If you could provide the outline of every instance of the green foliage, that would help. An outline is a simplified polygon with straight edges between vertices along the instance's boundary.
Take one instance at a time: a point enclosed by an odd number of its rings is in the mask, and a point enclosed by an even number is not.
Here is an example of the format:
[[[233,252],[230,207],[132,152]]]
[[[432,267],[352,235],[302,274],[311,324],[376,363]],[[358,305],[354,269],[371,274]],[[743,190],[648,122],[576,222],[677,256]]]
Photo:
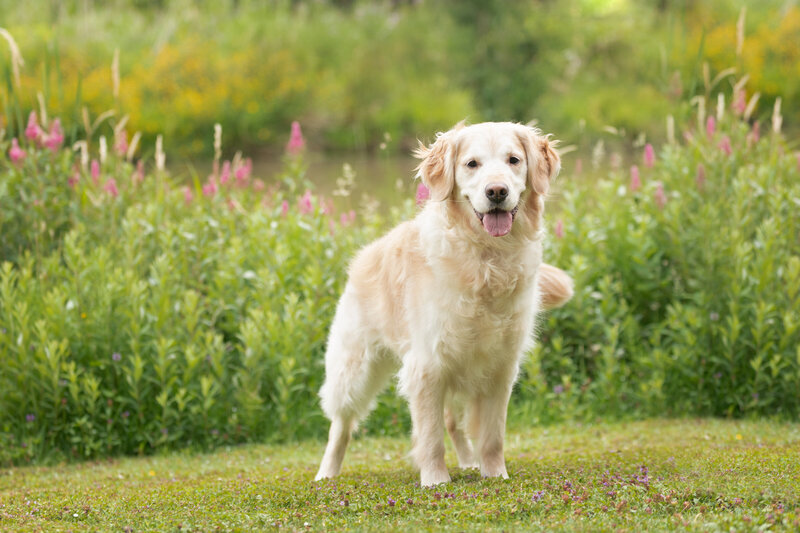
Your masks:
[[[315,394],[321,385],[324,345],[349,260],[359,245],[375,237],[385,221],[377,214],[366,216],[351,228],[352,218],[333,213],[331,201],[306,192],[302,160],[289,158],[281,186],[265,192],[263,182],[248,177],[246,164],[236,158],[226,178],[218,171],[218,192],[202,191],[200,185],[181,187],[157,168],[146,175],[115,154],[84,169],[69,150],[52,152],[27,142],[25,159],[14,163],[4,158],[0,175],[0,243],[4,259],[0,272],[0,428],[4,443],[0,459],[13,461],[64,454],[77,457],[150,452],[157,448],[183,446],[206,447],[238,441],[287,439],[318,434],[324,425]],[[0,147],[8,155],[9,142]]]
[[[388,226],[414,214],[410,200],[389,213],[364,209],[355,223],[332,212],[331,202],[308,191],[302,158],[288,157],[280,183],[270,188],[248,174],[250,166],[239,157],[215,170],[208,182],[182,186],[157,167],[149,171],[112,151],[84,164],[73,151],[41,148],[36,141],[21,141],[26,157],[11,161],[11,142],[2,140],[0,168],[0,368],[0,461],[142,453],[181,447],[207,448],[233,442],[285,440],[321,435],[327,427],[315,398],[322,380],[325,340],[349,261],[359,246],[377,237]],[[575,299],[543,321],[539,344],[525,363],[512,410],[534,420],[638,417],[651,415],[796,416],[800,413],[800,250],[799,235],[800,161],[778,133],[756,138],[756,128],[728,112],[711,133],[687,130],[687,142],[666,145],[640,168],[641,186],[617,169],[595,180],[579,179],[564,188],[545,258],[575,277]],[[408,428],[408,416],[401,399],[385,394],[364,431],[391,433]]]
[[[663,146],[652,169],[640,163],[642,187],[636,190],[627,171],[613,171],[602,179],[567,186],[555,224],[563,224],[563,238],[552,237],[546,259],[568,270],[575,277],[575,300],[549,316],[542,330],[542,342],[530,359],[520,395],[537,403],[533,409],[540,417],[623,415],[697,415],[730,416],[777,414],[795,418],[800,412],[800,240],[800,216],[800,155],[791,152],[779,135],[770,134],[756,141],[756,128],[728,113],[714,132],[691,132],[687,143]]]

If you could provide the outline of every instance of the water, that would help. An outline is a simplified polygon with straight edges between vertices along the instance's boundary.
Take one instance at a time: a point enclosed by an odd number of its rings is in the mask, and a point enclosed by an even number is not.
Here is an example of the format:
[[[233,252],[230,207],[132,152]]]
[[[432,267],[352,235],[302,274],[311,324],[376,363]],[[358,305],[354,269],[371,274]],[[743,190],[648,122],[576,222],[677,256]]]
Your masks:
[[[379,201],[383,206],[389,207],[401,204],[405,199],[414,197],[418,180],[414,180],[415,168],[419,161],[410,155],[394,154],[344,153],[307,153],[303,155],[308,167],[306,176],[313,185],[315,193],[333,199],[338,208],[347,209],[354,209],[367,199]],[[261,179],[268,185],[279,180],[283,165],[282,156],[262,155],[253,158],[253,177]],[[186,163],[176,163],[173,171],[180,175],[181,167],[186,166],[202,180],[210,173],[212,166],[210,161]],[[337,181],[349,173],[353,178],[352,194],[348,197],[335,196],[334,192],[337,188]],[[350,171],[345,171],[345,165],[349,165]]]

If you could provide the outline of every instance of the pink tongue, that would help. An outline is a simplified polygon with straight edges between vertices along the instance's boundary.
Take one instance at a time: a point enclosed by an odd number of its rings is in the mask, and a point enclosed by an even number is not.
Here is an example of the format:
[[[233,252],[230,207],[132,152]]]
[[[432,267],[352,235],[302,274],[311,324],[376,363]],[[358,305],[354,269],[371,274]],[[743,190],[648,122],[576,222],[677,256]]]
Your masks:
[[[495,237],[506,235],[511,229],[513,218],[510,212],[499,210],[495,210],[485,214],[482,221],[484,227],[486,231]]]

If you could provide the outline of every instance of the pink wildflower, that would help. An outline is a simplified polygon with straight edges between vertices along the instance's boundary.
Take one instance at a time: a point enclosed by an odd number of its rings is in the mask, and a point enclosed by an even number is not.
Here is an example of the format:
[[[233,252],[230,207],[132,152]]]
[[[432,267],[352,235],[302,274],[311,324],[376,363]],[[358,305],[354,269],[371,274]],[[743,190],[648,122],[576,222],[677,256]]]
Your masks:
[[[554,233],[556,237],[560,239],[564,237],[564,229],[563,222],[560,218],[556,224],[554,229]]]
[[[706,171],[704,165],[700,162],[697,167],[695,182],[698,189],[703,190],[706,178]]]
[[[632,165],[630,171],[630,188],[631,192],[635,192],[641,188],[641,181],[638,166]]]
[[[289,205],[287,201],[283,200],[281,204],[281,216],[285,218],[288,214],[289,209]]]
[[[355,220],[356,214],[354,210],[350,210],[350,211],[346,213],[342,213],[340,216],[340,222],[342,226],[347,226],[351,224]]]
[[[100,170],[100,166],[98,160],[92,159],[90,167],[90,171],[91,177],[95,185],[99,185]]]
[[[707,118],[706,125],[706,132],[708,137],[712,137],[714,135],[716,128],[716,121],[714,117],[715,116],[710,116]]]
[[[204,196],[210,197],[215,195],[218,191],[218,187],[215,180],[213,176],[210,176],[207,183],[202,187],[202,192]]]
[[[240,185],[244,185],[246,181],[250,178],[252,170],[252,159],[247,158],[243,163],[239,165],[234,174],[237,181]]]
[[[45,146],[54,152],[58,151],[61,147],[64,141],[64,137],[59,118],[55,118],[51,124],[50,130],[48,133],[44,142]]]
[[[732,150],[730,138],[726,134],[722,139],[718,145],[720,149],[726,156],[730,156],[732,154],[733,150]]]
[[[305,148],[305,143],[299,122],[293,121],[291,125],[291,132],[290,139],[287,145],[287,152],[291,155],[297,155]]]
[[[126,155],[128,148],[127,136],[127,132],[123,130],[119,133],[117,141],[115,145],[115,150],[116,154],[120,157],[124,157]]]
[[[419,183],[416,192],[416,202],[417,206],[422,206],[430,197],[430,191],[424,183]]]
[[[229,181],[230,177],[231,169],[231,165],[229,161],[224,161],[222,169],[220,176],[220,184],[225,185]]]
[[[141,159],[137,162],[136,169],[133,179],[134,183],[143,183],[145,175],[144,172],[144,163]]]
[[[119,195],[119,193],[116,182],[114,178],[109,178],[104,186],[104,191],[110,195],[115,198]]]
[[[737,116],[742,115],[745,111],[747,106],[746,95],[744,89],[737,89],[733,96],[733,100],[731,105],[734,112]]]
[[[667,200],[664,190],[662,182],[657,182],[656,190],[654,193],[654,198],[655,202],[659,209],[663,209],[666,204]]]
[[[193,200],[194,196],[192,190],[189,186],[185,186],[183,187],[184,199],[186,204],[190,204]]]
[[[644,162],[645,166],[649,168],[653,167],[655,160],[655,155],[653,146],[649,143],[647,143],[644,150]]]
[[[80,174],[77,169],[75,170],[70,178],[68,178],[68,185],[73,188],[79,183]]]
[[[325,215],[329,215],[333,213],[334,209],[333,203],[330,200],[322,199],[320,201],[320,208],[321,212]]]
[[[312,198],[311,192],[308,190],[306,190],[302,197],[298,201],[298,206],[301,214],[308,214],[313,211]]]
[[[10,161],[15,164],[23,160],[26,156],[26,152],[19,147],[17,139],[13,138],[11,142],[11,146],[8,153]]]
[[[35,141],[39,139],[42,133],[42,131],[38,124],[36,112],[32,110],[29,115],[27,126],[25,130],[25,134],[26,138],[30,141]]]

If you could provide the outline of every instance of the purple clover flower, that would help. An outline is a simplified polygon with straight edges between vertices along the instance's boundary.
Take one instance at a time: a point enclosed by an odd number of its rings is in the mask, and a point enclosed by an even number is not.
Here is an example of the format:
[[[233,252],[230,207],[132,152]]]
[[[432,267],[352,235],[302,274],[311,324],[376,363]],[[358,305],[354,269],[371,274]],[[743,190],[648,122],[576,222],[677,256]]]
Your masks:
[[[112,355],[112,360],[116,362],[117,362],[121,361],[122,357],[120,353],[116,352],[115,351]]]
[[[531,497],[531,501],[533,502],[537,502],[541,500],[545,494],[543,490],[539,490],[534,492]]]
[[[35,419],[36,418],[34,414],[29,413],[29,414],[26,415],[26,421],[29,423],[33,422]]]

